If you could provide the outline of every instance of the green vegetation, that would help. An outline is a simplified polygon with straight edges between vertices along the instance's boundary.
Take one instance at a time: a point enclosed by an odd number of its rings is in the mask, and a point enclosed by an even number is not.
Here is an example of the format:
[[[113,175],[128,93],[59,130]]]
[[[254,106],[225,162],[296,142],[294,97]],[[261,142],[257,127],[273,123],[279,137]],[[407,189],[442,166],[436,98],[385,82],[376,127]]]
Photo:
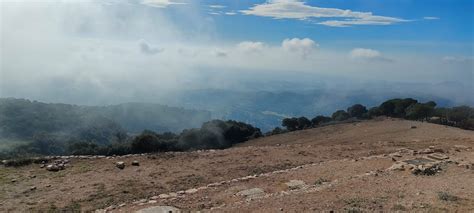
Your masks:
[[[384,116],[429,122],[457,127],[470,130],[474,130],[474,108],[466,106],[462,106],[450,108],[436,108],[437,104],[432,101],[421,103],[414,99],[407,98],[405,99],[391,99],[384,102],[376,107],[372,107],[368,111],[366,107],[360,104],[356,104],[349,107],[345,110],[337,110],[330,117],[319,115],[315,117],[308,124],[308,119],[304,117],[300,117],[286,118],[282,120],[282,126],[286,128],[287,131],[293,131],[316,127],[334,123],[356,121],[363,119],[371,119],[380,116]],[[279,134],[284,131],[277,127],[272,131],[265,134],[267,135]]]
[[[226,121],[216,120],[205,122],[198,128],[190,128],[182,130],[179,134],[167,131],[160,133],[163,120],[176,127],[180,121],[185,126],[194,125],[200,120],[208,118],[207,114],[197,111],[166,107],[159,105],[135,104],[128,104],[105,107],[86,107],[62,104],[49,104],[19,99],[0,99],[0,143],[4,143],[3,148],[0,152],[0,159],[16,158],[20,160],[7,162],[9,166],[21,166],[31,163],[28,159],[33,156],[50,155],[123,155],[133,153],[180,151],[203,149],[223,149],[250,139],[263,136],[260,129],[246,123],[230,120]],[[467,106],[462,106],[450,108],[436,108],[436,103],[432,101],[421,103],[414,99],[391,99],[369,109],[360,104],[353,105],[344,110],[336,110],[331,117],[319,115],[310,120],[305,117],[286,118],[282,120],[282,125],[285,129],[278,127],[265,134],[267,136],[322,126],[335,123],[358,121],[362,119],[369,119],[379,116],[385,116],[430,122],[474,130],[474,109]],[[145,129],[140,134],[132,135],[139,128]],[[158,129],[147,130],[149,125]],[[122,127],[122,123],[127,123],[127,128]],[[174,115],[175,120],[171,121]]]

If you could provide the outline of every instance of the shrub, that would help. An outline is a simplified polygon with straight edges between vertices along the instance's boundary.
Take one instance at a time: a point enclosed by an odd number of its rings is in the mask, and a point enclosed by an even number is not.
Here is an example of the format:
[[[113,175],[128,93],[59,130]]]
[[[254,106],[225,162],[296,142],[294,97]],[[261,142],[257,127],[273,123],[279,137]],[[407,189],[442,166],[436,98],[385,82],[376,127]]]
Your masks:
[[[330,117],[320,115],[318,116],[317,116],[311,120],[313,128],[314,127],[318,125],[332,121],[332,118]]]
[[[364,106],[360,104],[355,104],[347,109],[347,112],[351,117],[362,118],[364,114],[368,112],[365,106]]]
[[[335,112],[332,115],[332,119],[336,121],[343,121],[349,119],[351,117],[348,113],[343,110],[339,110]]]

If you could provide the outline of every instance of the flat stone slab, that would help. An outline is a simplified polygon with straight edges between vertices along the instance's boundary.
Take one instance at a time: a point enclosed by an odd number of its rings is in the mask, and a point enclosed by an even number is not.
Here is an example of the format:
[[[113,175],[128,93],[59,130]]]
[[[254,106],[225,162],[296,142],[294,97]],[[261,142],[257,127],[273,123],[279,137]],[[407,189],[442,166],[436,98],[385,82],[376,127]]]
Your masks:
[[[151,207],[139,210],[134,213],[179,213],[181,212],[180,209],[177,208],[172,206],[153,206],[155,207]]]
[[[426,157],[437,160],[442,160],[449,159],[449,157],[448,156],[436,153],[434,153],[429,155]]]
[[[250,197],[254,197],[259,196],[264,194],[264,190],[260,188],[251,188],[253,189],[249,189],[241,191],[236,194],[239,196]]]
[[[414,165],[419,166],[417,165],[422,165],[430,163],[433,163],[434,161],[429,159],[423,158],[414,158],[416,159],[412,159],[403,161],[403,162]]]

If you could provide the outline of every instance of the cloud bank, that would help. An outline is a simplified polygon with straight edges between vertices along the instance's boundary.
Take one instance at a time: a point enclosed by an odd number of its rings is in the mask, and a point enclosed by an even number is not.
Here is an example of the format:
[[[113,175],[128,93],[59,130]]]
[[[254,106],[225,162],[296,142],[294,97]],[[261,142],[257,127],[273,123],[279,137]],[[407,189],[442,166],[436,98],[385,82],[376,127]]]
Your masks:
[[[22,97],[49,101],[88,104],[117,103],[131,101],[158,101],[176,91],[215,88],[240,89],[244,87],[242,83],[250,79],[261,88],[267,81],[282,81],[315,80],[323,76],[341,76],[358,81],[373,81],[430,82],[451,81],[472,83],[472,60],[466,60],[461,57],[444,59],[439,56],[425,56],[398,54],[363,47],[356,49],[350,46],[335,51],[313,37],[289,36],[271,41],[245,39],[229,41],[215,36],[215,24],[212,18],[198,13],[193,4],[188,4],[170,14],[165,9],[144,7],[140,2],[131,7],[112,4],[104,4],[93,1],[86,1],[78,3],[52,2],[48,3],[20,2],[2,3],[2,15],[0,97]],[[390,59],[392,63],[361,63],[361,61],[378,62]],[[178,23],[175,19],[178,15],[182,20]]]

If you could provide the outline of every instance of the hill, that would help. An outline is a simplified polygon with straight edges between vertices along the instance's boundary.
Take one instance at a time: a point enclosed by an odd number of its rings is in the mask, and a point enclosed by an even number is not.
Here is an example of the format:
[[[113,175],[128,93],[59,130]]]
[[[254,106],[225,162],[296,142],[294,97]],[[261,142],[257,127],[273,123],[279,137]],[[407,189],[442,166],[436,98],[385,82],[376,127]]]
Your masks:
[[[159,132],[164,132],[169,131],[178,132],[184,129],[198,127],[204,122],[210,120],[211,116],[210,112],[199,110],[192,110],[155,104],[143,103],[128,103],[116,105],[104,106],[83,106],[64,104],[54,104],[22,99],[2,98],[0,101],[0,138],[20,140],[30,140],[39,135],[46,134],[56,136],[73,137],[88,137],[88,139],[92,138],[100,144],[109,143],[116,139],[115,135],[130,133],[135,134],[147,129]]]
[[[186,152],[171,152],[142,155],[131,155],[120,157],[78,157],[61,159],[69,161],[64,170],[50,172],[36,164],[20,167],[1,167],[0,211],[63,210],[90,210],[101,209],[114,212],[131,212],[145,208],[161,206],[173,206],[185,210],[212,210],[220,212],[262,212],[343,211],[455,211],[466,212],[474,210],[474,150],[474,132],[428,123],[395,119],[378,119],[356,123],[334,125],[282,134],[251,140],[228,149]],[[118,160],[125,163],[125,169],[119,169],[114,165]],[[138,161],[140,166],[131,166],[132,161]],[[410,168],[417,161],[421,166]]]

